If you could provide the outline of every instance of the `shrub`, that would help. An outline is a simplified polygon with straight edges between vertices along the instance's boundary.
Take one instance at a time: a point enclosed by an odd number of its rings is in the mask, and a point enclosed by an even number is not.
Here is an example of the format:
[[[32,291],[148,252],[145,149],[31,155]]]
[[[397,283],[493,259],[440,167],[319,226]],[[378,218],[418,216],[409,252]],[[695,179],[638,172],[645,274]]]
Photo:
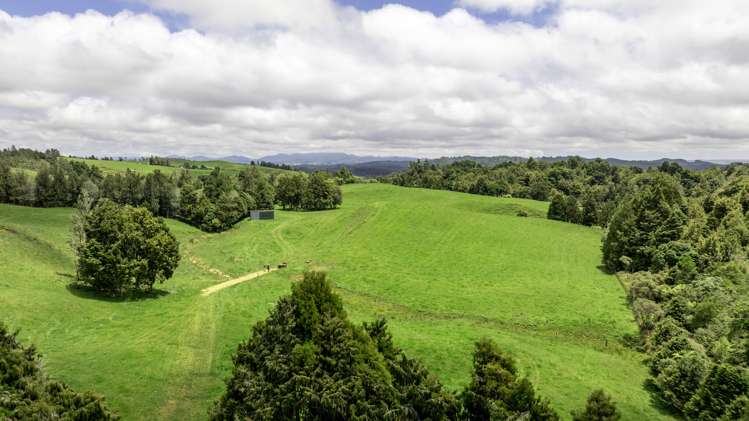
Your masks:
[[[616,421],[620,419],[621,415],[614,402],[604,391],[599,389],[592,392],[587,401],[586,406],[582,411],[572,411],[572,416],[574,421]]]
[[[476,345],[474,354],[473,371],[471,382],[463,392],[463,402],[465,415],[468,420],[501,420],[510,419],[555,420],[560,419],[555,411],[549,406],[548,402],[536,396],[532,384],[525,378],[518,378],[514,360],[499,350],[494,342],[487,339],[481,339]]]

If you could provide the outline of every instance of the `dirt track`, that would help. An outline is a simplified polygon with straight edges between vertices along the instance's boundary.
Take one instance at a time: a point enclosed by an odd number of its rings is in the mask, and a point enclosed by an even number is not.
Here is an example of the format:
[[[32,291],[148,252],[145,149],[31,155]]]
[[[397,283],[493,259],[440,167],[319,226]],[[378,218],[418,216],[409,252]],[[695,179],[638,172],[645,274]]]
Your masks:
[[[279,270],[276,268],[271,268],[270,271],[266,270],[263,270],[247,274],[240,277],[229,280],[212,286],[204,289],[200,292],[202,296],[207,296],[226,288],[260,277],[264,275]]]

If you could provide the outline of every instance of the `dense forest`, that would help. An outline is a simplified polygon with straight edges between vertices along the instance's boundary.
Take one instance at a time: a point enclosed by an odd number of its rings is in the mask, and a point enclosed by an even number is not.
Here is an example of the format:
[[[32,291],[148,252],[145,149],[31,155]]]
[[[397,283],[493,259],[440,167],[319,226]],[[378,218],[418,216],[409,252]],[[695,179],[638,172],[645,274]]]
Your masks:
[[[39,151],[11,148],[0,151],[0,202],[39,207],[74,207],[82,194],[97,198],[105,198],[119,204],[146,208],[157,216],[177,218],[208,232],[219,232],[227,229],[248,216],[252,209],[271,209],[277,204],[289,209],[316,210],[336,208],[342,201],[341,191],[334,178],[322,173],[306,174],[295,172],[269,176],[255,165],[248,165],[236,176],[227,174],[217,167],[207,175],[196,176],[185,167],[169,175],[157,169],[145,175],[129,170],[125,172],[105,175],[94,165],[62,158],[57,150]],[[148,161],[157,166],[169,162],[151,157]]]
[[[604,227],[603,262],[608,270],[616,272],[627,287],[629,301],[642,334],[633,343],[648,353],[653,385],[661,400],[689,419],[735,419],[749,416],[749,292],[749,166],[737,164],[694,172],[669,161],[649,170],[615,167],[602,160],[587,161],[573,158],[551,164],[530,159],[520,163],[504,163],[489,168],[467,160],[443,166],[425,162],[415,162],[403,173],[392,176],[388,180],[397,185],[450,190],[493,196],[509,196],[551,201],[548,213],[550,219]]]

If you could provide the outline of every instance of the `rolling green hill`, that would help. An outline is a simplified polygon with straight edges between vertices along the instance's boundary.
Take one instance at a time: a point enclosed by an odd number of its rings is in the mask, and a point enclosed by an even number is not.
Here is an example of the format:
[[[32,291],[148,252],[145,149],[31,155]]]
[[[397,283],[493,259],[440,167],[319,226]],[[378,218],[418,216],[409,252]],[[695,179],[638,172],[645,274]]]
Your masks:
[[[190,171],[196,175],[205,175],[210,173],[212,169],[218,167],[230,174],[235,175],[239,173],[247,164],[234,163],[225,161],[199,161],[173,160],[174,166],[149,165],[148,162],[127,160],[123,161],[109,160],[98,160],[78,158],[64,158],[69,160],[83,162],[89,165],[93,165],[101,169],[104,174],[113,173],[124,172],[128,169],[142,174],[146,174],[152,172],[157,169],[166,174],[170,174],[179,171],[183,163],[186,162],[198,166],[204,165],[207,169],[191,169]],[[287,170],[264,167],[258,167],[264,172],[268,174],[278,174],[288,172]]]
[[[127,419],[201,419],[222,390],[236,344],[248,337],[251,324],[263,317],[306,268],[327,269],[351,317],[360,322],[380,316],[387,317],[397,344],[424,362],[449,387],[458,390],[468,381],[473,341],[488,335],[516,357],[521,368],[564,417],[583,404],[591,389],[602,387],[612,394],[627,420],[668,418],[655,407],[644,385],[648,369],[640,362],[644,356],[621,346],[622,335],[638,333],[617,278],[600,271],[600,230],[543,219],[547,203],[518,199],[501,199],[448,192],[370,184],[344,186],[344,206],[339,210],[320,212],[277,212],[277,221],[245,221],[225,233],[210,235],[173,220],[168,223],[181,242],[182,260],[175,277],[160,287],[159,297],[134,301],[105,300],[67,287],[75,268],[67,243],[71,210],[22,208],[0,204],[0,307],[9,326],[22,328],[20,338],[37,344],[45,358],[48,372],[79,389],[93,389],[105,395],[113,408]],[[201,297],[201,289],[281,261],[288,261],[290,268]],[[515,216],[522,208],[532,217]]]

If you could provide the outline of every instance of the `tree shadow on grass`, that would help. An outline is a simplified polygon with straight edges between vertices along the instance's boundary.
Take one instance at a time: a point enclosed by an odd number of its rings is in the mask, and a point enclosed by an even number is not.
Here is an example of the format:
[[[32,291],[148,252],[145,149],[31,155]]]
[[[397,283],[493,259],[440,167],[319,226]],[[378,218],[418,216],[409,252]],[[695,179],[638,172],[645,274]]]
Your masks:
[[[170,294],[168,291],[156,289],[148,291],[134,291],[118,294],[108,293],[96,290],[87,285],[76,282],[73,282],[66,285],[66,289],[73,295],[80,298],[110,302],[119,302],[136,301],[157,299]]]
[[[601,272],[607,275],[614,275],[617,273],[614,271],[612,271],[607,268],[604,264],[601,264],[597,266],[597,269]]]
[[[676,419],[682,419],[682,415],[671,405],[660,397],[658,393],[658,389],[652,378],[648,377],[643,383],[643,387],[648,393],[650,397],[650,406],[656,410],[659,414],[675,418]]]

